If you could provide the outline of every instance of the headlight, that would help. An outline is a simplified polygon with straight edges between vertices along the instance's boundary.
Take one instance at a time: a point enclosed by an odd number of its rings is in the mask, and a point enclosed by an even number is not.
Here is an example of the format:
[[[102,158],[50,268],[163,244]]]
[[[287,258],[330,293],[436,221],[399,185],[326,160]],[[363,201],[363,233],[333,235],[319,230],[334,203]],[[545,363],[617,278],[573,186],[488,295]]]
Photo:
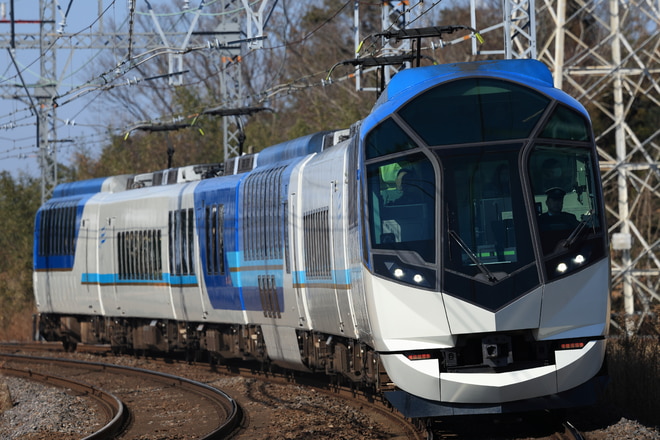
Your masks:
[[[393,279],[413,285],[424,287],[431,287],[431,286],[423,272],[419,268],[415,267],[402,266],[398,262],[390,261],[386,261],[384,263]]]
[[[549,264],[548,269],[554,269],[555,274],[560,276],[578,269],[588,263],[591,255],[590,249],[587,244],[576,252],[568,253],[553,259],[548,262]]]

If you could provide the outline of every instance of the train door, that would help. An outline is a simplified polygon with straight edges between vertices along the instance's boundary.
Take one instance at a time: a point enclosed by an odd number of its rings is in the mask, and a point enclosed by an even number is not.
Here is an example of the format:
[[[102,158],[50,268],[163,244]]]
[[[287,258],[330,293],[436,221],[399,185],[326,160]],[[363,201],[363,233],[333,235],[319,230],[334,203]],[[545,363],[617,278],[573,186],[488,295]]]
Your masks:
[[[305,295],[306,295],[304,284],[301,279],[303,264],[301,260],[302,253],[300,232],[301,230],[301,218],[299,210],[299,202],[296,191],[289,194],[289,204],[290,209],[289,213],[291,233],[291,246],[291,283],[295,296],[296,305],[298,312],[299,328],[310,328],[312,324],[308,312]]]
[[[344,239],[345,217],[342,206],[344,202],[344,161],[345,149],[336,146],[315,157],[306,166],[301,175],[302,181],[300,185],[302,202],[301,215],[301,258],[303,262],[303,269],[300,274],[306,288],[306,297],[315,330],[332,334],[354,334],[351,306],[348,295],[348,273],[345,254],[347,244]]]
[[[119,271],[118,265],[119,257],[117,246],[112,244],[117,236],[116,227],[116,217],[109,217],[104,221],[102,221],[100,209],[97,213],[97,224],[98,230],[97,245],[94,253],[98,266],[96,272],[101,276],[100,268],[105,267],[110,268],[110,272],[114,278]],[[118,285],[116,281],[108,284],[99,283],[99,295],[106,311],[112,316],[116,316],[122,314],[118,294]],[[111,237],[110,243],[108,243],[107,237]]]
[[[194,254],[194,208],[181,208],[181,204],[177,202],[177,208],[168,212],[168,248],[170,300],[173,316],[179,321],[188,321],[192,319],[188,305],[192,298],[187,300],[188,293],[192,294],[197,285],[195,272],[196,268]]]
[[[88,216],[84,216],[81,220],[78,242],[82,244],[80,251],[84,253],[84,266],[82,269],[84,274],[81,278],[83,281],[83,288],[92,305],[90,307],[94,314],[105,314],[106,309],[101,292],[101,287],[100,283],[94,282],[90,282],[90,274],[98,274],[97,262],[98,260],[97,255],[98,249],[96,237],[93,236],[94,232],[89,230],[93,222]]]
[[[116,232],[115,230],[117,217],[108,215],[112,211],[112,207],[108,208],[105,203],[106,195],[100,194],[86,205],[81,220],[80,226],[79,241],[85,248],[80,250],[84,261],[81,278],[83,287],[90,297],[94,297],[98,302],[100,309],[94,311],[94,314],[102,314],[106,316],[116,316],[121,314],[117,296],[117,286],[116,282],[117,266]]]
[[[350,274],[348,264],[349,259],[347,254],[348,244],[346,237],[348,229],[348,215],[346,208],[347,187],[343,173],[346,169],[345,154],[342,158],[341,166],[336,168],[341,174],[336,175],[329,183],[330,199],[330,206],[331,210],[329,218],[330,241],[333,279],[341,332],[347,336],[353,338],[357,336],[355,331],[353,303],[350,297]]]
[[[208,225],[204,222],[206,210],[203,202],[200,206],[195,202],[195,213],[196,229],[197,233],[195,237],[196,247],[196,263],[198,268],[197,279],[198,283],[197,294],[199,301],[199,317],[194,319],[203,320],[207,319],[210,311],[208,303],[205,299],[205,278],[204,276],[207,271],[208,264],[206,259],[201,256],[206,253],[207,245],[206,238]]]

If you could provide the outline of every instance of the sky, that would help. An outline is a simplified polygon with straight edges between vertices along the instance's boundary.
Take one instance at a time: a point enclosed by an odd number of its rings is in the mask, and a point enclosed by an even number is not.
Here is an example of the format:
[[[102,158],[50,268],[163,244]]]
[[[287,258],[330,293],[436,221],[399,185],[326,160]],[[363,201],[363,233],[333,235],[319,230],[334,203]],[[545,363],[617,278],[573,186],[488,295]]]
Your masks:
[[[57,151],[56,162],[68,165],[73,154],[83,148],[91,154],[98,154],[109,139],[108,127],[117,119],[118,110],[105,107],[107,95],[97,88],[83,87],[91,83],[100,84],[101,58],[113,57],[117,66],[127,59],[127,49],[119,49],[111,42],[103,49],[85,49],[96,36],[115,28],[127,38],[131,25],[129,5],[135,4],[133,32],[150,32],[155,37],[154,45],[161,44],[154,21],[149,14],[150,8],[163,24],[169,19],[181,36],[189,30],[194,12],[203,3],[203,13],[196,30],[217,28],[227,14],[211,12],[228,2],[210,0],[42,0],[49,5],[56,4],[54,44],[44,50],[50,55],[55,54],[56,62],[50,79],[41,79],[39,40],[40,0],[0,0],[0,172],[7,171],[14,176],[25,174],[34,177],[40,176],[35,107],[37,103],[35,96],[45,89],[39,85],[54,78],[57,107],[54,122],[57,142],[50,142],[49,146]],[[125,75],[114,76],[116,81],[131,81],[136,73],[134,69]],[[264,1],[270,8],[277,0],[249,0],[254,10]],[[241,9],[242,1],[234,0],[243,21],[246,16]],[[149,53],[146,49],[136,49],[131,55]],[[290,2],[296,7],[313,3],[309,0],[304,3]],[[114,125],[115,135],[127,128]],[[14,33],[11,24],[11,6],[13,2]],[[140,28],[138,18],[152,28]],[[108,76],[113,77],[113,70],[107,70]],[[425,8],[439,4],[438,0]]]
[[[55,33],[54,44],[48,50],[51,55],[55,52],[56,64],[50,80],[55,79],[57,85],[55,91],[58,106],[55,112],[56,142],[49,145],[57,150],[57,161],[66,165],[73,154],[82,146],[91,154],[98,153],[108,138],[108,127],[115,119],[116,110],[104,110],[104,95],[96,88],[83,87],[90,82],[101,83],[101,58],[113,57],[117,65],[127,59],[127,49],[119,49],[111,43],[103,49],[86,49],[94,37],[113,29],[127,37],[131,26],[128,0],[44,0],[42,3],[58,5],[54,22]],[[8,171],[14,176],[25,174],[36,177],[40,175],[37,143],[36,112],[33,107],[37,102],[35,96],[45,88],[36,86],[46,81],[40,76],[39,23],[39,0],[14,0],[14,33],[11,24],[11,0],[0,0],[0,172]],[[154,21],[150,15],[150,7],[159,22],[164,23],[174,14],[175,31],[184,36],[192,26],[194,13],[203,0],[135,0],[135,19],[132,24],[135,33],[152,33],[155,45],[161,44]],[[217,2],[206,0],[204,12],[210,12],[199,18],[213,25],[221,19],[220,14],[211,14],[210,4]],[[117,81],[130,81],[135,73],[130,71],[126,76],[120,76]],[[169,36],[171,45],[178,46],[177,36]],[[148,50],[136,48],[132,56],[143,54]],[[152,28],[144,30],[139,23],[140,18]],[[164,33],[173,30],[163,26]],[[134,44],[139,38],[133,37]]]
[[[0,171],[10,171],[14,177],[24,173],[33,176],[40,176],[37,154],[37,143],[36,112],[30,107],[37,102],[35,97],[40,89],[34,86],[42,82],[40,77],[39,22],[39,0],[14,0],[14,33],[12,39],[11,12],[11,0],[1,0],[0,8]],[[57,33],[55,57],[56,63],[53,76],[57,83],[55,93],[60,94],[78,87],[91,79],[91,65],[101,51],[82,49],[84,38],[115,21],[120,23],[127,15],[127,1],[58,0],[54,26]],[[74,99],[56,109],[57,161],[65,163],[79,142],[88,142],[91,147],[100,145],[103,124],[99,124],[99,115],[91,110],[95,93],[79,99]],[[14,49],[10,50],[13,39]]]

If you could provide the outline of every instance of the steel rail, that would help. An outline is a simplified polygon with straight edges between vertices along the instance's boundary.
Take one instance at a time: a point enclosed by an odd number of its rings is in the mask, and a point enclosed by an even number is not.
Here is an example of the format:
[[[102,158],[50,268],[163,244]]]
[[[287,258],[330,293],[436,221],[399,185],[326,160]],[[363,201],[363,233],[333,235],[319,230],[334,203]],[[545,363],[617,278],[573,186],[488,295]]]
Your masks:
[[[406,433],[406,437],[412,440],[422,440],[423,436],[428,436],[428,432],[425,432],[425,427],[417,426],[388,404],[382,395],[372,394],[366,391],[356,389],[350,386],[318,380],[314,375],[296,375],[291,372],[264,371],[246,366],[228,365],[215,365],[224,374],[255,379],[283,385],[294,383],[303,386],[312,388],[317,392],[333,398],[338,398],[369,406],[371,410],[377,412],[382,416],[399,425]]]
[[[165,373],[133,367],[86,361],[44,357],[40,357],[12,354],[0,353],[0,358],[5,358],[17,361],[27,362],[35,360],[65,366],[73,366],[78,365],[91,370],[103,371],[116,374],[125,374],[129,372],[133,375],[139,375],[153,380],[157,380],[174,386],[178,386],[186,390],[200,395],[227,410],[228,416],[224,422],[201,439],[206,440],[212,440],[225,438],[232,432],[239,427],[243,417],[242,409],[234,399],[223,391],[210,386],[204,383]],[[97,437],[88,437],[92,438],[97,439]]]
[[[30,370],[25,370],[2,366],[1,365],[0,370],[4,375],[18,377],[62,388],[67,388],[80,393],[93,399],[100,404],[106,416],[110,421],[101,428],[92,434],[82,440],[102,440],[114,438],[122,431],[129,418],[129,414],[122,401],[113,395],[92,385],[72,380],[58,376],[38,373]]]
[[[571,440],[584,440],[584,437],[580,431],[576,428],[568,421],[563,421],[562,424],[565,430],[564,435],[566,437]]]

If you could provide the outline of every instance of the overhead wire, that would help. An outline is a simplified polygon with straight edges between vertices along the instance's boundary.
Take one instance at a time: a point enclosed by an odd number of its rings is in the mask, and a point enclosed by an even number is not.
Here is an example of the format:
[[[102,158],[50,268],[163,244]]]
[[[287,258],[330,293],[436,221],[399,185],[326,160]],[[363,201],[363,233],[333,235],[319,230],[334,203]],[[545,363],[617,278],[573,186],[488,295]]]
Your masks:
[[[42,51],[39,54],[36,58],[27,64],[21,66],[21,73],[28,71],[40,81],[50,81],[49,79],[41,77],[38,73],[29,70],[34,64],[41,60],[52,47],[62,38],[73,38],[92,28],[108,11],[115,4],[116,0],[112,0],[110,4],[103,10],[101,14],[95,17],[90,24],[78,31],[70,34],[57,34],[51,43]],[[0,84],[16,78],[16,76],[12,76],[7,78],[0,77]]]
[[[110,84],[116,79],[125,75],[133,68],[150,60],[157,56],[167,54],[175,54],[179,55],[195,51],[208,49],[210,45],[182,49],[162,46],[128,58],[125,61],[101,74],[96,78],[57,96],[54,101],[58,107],[63,105],[86,94],[90,91],[96,89],[108,90],[120,85],[116,84]],[[324,26],[331,22],[352,0],[348,0],[327,19],[322,23],[298,40],[286,43],[282,45],[273,47],[271,49],[283,48],[295,44],[299,44],[307,40],[314,34]],[[126,85],[136,84],[142,80],[135,78],[127,80]],[[64,101],[56,102],[69,95],[72,97]],[[104,13],[114,4],[114,0],[104,11]],[[115,78],[110,77],[111,72],[115,72]],[[129,64],[128,68],[125,68],[124,64]],[[34,60],[30,65],[34,64]]]
[[[326,80],[326,74],[331,70],[326,70],[313,73],[285,83],[275,85],[255,94],[246,96],[245,101],[254,100],[262,104],[281,94],[288,94],[310,88],[317,87],[323,87],[329,84]],[[286,42],[281,45],[271,47],[267,49],[272,50],[282,48],[286,48],[293,45],[302,43],[310,38],[314,34],[337,17],[346,6],[352,2],[348,1],[341,6],[328,18],[312,30],[307,33],[301,38],[297,40]],[[162,117],[148,121],[144,121],[141,123],[155,123],[166,120],[180,118],[180,116],[169,116],[160,116]],[[340,82],[353,78],[353,73],[334,80]],[[420,16],[427,14],[432,8],[441,1],[436,1],[432,6],[420,14]],[[318,81],[309,81],[310,78],[318,77]],[[225,105],[229,103],[220,103],[220,105]],[[249,55],[256,52],[250,52]]]
[[[149,61],[158,56],[166,54],[184,54],[196,51],[215,48],[210,45],[182,49],[170,47],[163,47],[155,48],[140,54],[132,55],[116,66],[99,75],[86,83],[73,88],[63,94],[57,96],[53,101],[53,106],[61,106],[92,92],[98,92],[94,98],[89,102],[77,113],[76,118],[94,100],[98,99],[105,92],[117,87],[136,85],[145,81],[149,81],[149,78],[138,78],[126,79],[126,75],[134,68]],[[246,100],[253,99],[257,102],[262,103],[283,94],[287,94],[313,87],[323,87],[329,85],[325,80],[326,74],[331,70],[326,70],[313,73],[294,80],[272,86],[247,97]],[[333,14],[321,23],[298,39],[264,49],[269,50],[285,49],[293,45],[304,43],[323,27],[332,22],[353,0],[347,0]],[[438,0],[420,14],[413,22],[417,20],[427,13],[442,0]],[[333,80],[337,82],[351,79],[352,75],[348,75]],[[204,78],[188,84],[193,84],[203,82]],[[188,10],[177,13],[181,15],[191,12]],[[253,51],[245,55],[244,58],[257,52]],[[222,67],[216,71],[216,75],[226,67]],[[104,14],[115,2],[115,1],[104,10]],[[138,11],[134,15],[147,15]],[[375,42],[371,42],[371,47],[375,47]],[[33,65],[37,61],[33,61],[29,66]],[[213,13],[209,15],[221,15]]]
[[[21,77],[24,72],[29,72],[34,76],[38,78],[40,83],[45,80],[39,75],[29,69],[53,48],[64,35],[59,33],[50,43],[45,49],[39,52],[38,56],[29,63],[21,65],[20,61],[16,60],[15,67],[16,72],[13,76],[8,75],[10,66],[8,66],[3,74],[0,78],[0,85]],[[0,125],[0,129],[11,130],[18,129],[24,126],[33,126],[33,123],[29,123],[21,124],[20,121],[31,119],[34,115],[26,115],[22,117],[15,117],[22,112],[31,111],[34,106],[34,102],[31,105],[22,109],[17,109],[4,115],[0,115],[0,120],[11,118],[11,121]],[[16,155],[11,152],[35,148],[33,144],[29,146],[22,146],[3,149],[1,153],[3,158],[12,157]],[[112,2],[93,20],[91,24],[74,34],[67,34],[69,38],[85,31],[85,29],[90,29],[114,4],[116,0],[112,0]],[[72,5],[72,0],[70,0],[66,10],[63,14],[59,5],[57,5],[62,16],[62,23],[65,24]],[[33,137],[27,137],[24,139],[14,139],[14,143],[29,139],[33,139]],[[28,98],[32,99],[29,91],[26,89]],[[21,78],[21,82],[25,89],[25,84]],[[24,154],[19,152],[19,156]],[[86,62],[91,62],[91,59]]]

